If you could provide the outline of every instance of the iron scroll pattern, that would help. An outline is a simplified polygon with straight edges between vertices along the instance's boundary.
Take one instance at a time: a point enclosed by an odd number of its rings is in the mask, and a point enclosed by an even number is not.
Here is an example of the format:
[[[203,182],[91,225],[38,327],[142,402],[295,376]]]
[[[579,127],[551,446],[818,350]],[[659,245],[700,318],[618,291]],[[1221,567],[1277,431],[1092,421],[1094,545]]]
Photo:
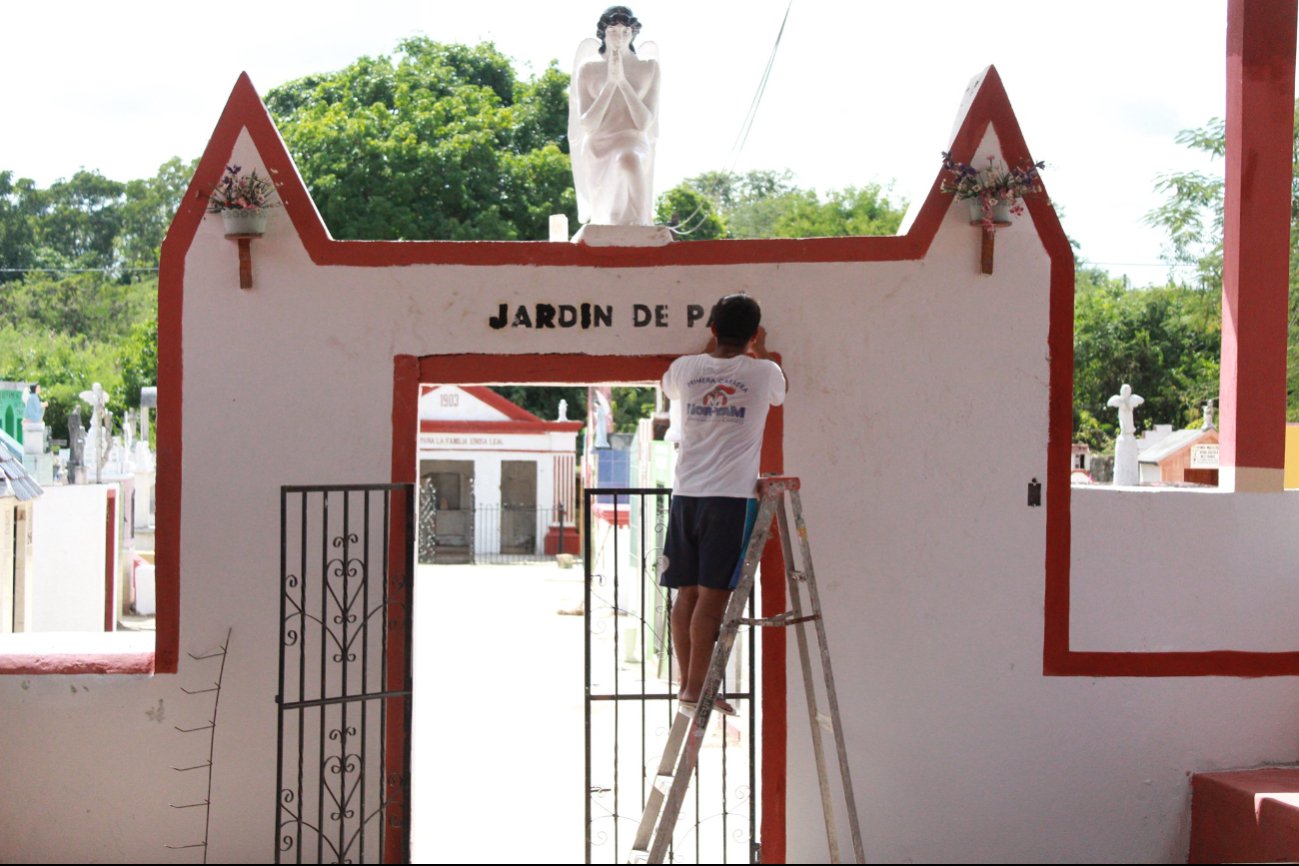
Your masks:
[[[281,630],[275,862],[365,863],[408,858],[411,598],[414,551],[414,498],[412,485],[344,485],[327,487],[284,487],[281,496]]]

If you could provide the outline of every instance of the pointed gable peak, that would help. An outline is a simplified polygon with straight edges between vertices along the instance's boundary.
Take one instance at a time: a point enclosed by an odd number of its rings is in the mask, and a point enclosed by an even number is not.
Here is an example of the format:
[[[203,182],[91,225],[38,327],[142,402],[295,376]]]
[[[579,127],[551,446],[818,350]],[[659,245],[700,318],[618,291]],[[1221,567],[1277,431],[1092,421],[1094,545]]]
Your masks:
[[[233,157],[241,136],[246,130],[257,157],[275,186],[280,205],[301,237],[319,241],[328,239],[324,224],[268,111],[246,71],[240,73],[206,146],[163,246],[165,256],[170,252],[184,254],[197,231],[207,207],[209,193],[215,188]]]

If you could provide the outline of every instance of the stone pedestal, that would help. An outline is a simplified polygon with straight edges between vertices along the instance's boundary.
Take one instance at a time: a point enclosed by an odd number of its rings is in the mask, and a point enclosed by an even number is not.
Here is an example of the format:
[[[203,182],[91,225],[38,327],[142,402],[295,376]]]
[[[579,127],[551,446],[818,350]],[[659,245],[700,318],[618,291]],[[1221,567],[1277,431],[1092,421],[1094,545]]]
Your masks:
[[[45,450],[45,425],[39,421],[29,421],[23,420],[23,437],[24,453],[29,455],[42,454]]]
[[[651,247],[664,246],[672,242],[672,232],[667,226],[625,226],[586,224],[579,229],[571,241],[593,247]]]
[[[37,454],[27,453],[23,455],[23,465],[27,472],[39,485],[46,486],[53,484],[55,459],[53,455],[44,453]]]
[[[1139,450],[1136,438],[1130,434],[1121,434],[1116,441],[1113,477],[1113,484],[1123,486],[1137,486],[1140,481],[1139,458]]]

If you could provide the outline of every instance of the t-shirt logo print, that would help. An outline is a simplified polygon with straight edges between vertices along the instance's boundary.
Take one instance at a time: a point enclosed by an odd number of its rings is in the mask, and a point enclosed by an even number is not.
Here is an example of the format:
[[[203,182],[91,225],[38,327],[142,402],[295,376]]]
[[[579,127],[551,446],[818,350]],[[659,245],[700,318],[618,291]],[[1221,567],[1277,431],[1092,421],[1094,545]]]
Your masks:
[[[703,395],[702,402],[703,406],[716,407],[723,407],[727,405],[729,401],[729,396],[736,393],[736,388],[722,384],[719,384]]]
[[[739,422],[745,418],[747,407],[730,405],[730,399],[740,389],[735,385],[718,383],[701,395],[699,403],[688,403],[687,408],[687,416],[692,419],[701,420]]]

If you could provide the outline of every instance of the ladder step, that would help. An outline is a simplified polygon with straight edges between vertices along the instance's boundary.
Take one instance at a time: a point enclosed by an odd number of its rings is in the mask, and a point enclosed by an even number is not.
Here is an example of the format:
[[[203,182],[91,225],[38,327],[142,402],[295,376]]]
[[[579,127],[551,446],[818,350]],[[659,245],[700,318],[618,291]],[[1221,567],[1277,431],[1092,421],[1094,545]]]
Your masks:
[[[800,495],[799,478],[768,476],[760,479],[758,518],[744,554],[741,577],[728,603],[701,694],[717,694],[721,689],[729,657],[740,625],[781,627],[822,620]],[[705,732],[690,708],[679,706],[627,862],[632,863],[663,863],[671,858],[668,852],[685,795],[697,768],[699,741]],[[808,701],[810,729],[820,786],[831,863],[841,863],[821,731],[831,732],[835,744],[856,862],[865,862],[834,684],[823,630],[817,627],[821,666],[830,712],[816,707],[811,658],[805,629],[795,630]],[[755,576],[772,524],[777,524],[786,580],[802,582],[803,589],[790,585],[792,609],[771,617],[749,618],[740,616],[752,599]],[[796,564],[786,505],[790,507],[803,553]],[[811,614],[802,615],[801,596],[808,593]]]
[[[739,618],[735,621],[739,624],[769,627],[784,627],[820,619],[820,614],[813,614],[801,616],[795,616],[792,611],[788,611],[771,617],[761,618]]]

